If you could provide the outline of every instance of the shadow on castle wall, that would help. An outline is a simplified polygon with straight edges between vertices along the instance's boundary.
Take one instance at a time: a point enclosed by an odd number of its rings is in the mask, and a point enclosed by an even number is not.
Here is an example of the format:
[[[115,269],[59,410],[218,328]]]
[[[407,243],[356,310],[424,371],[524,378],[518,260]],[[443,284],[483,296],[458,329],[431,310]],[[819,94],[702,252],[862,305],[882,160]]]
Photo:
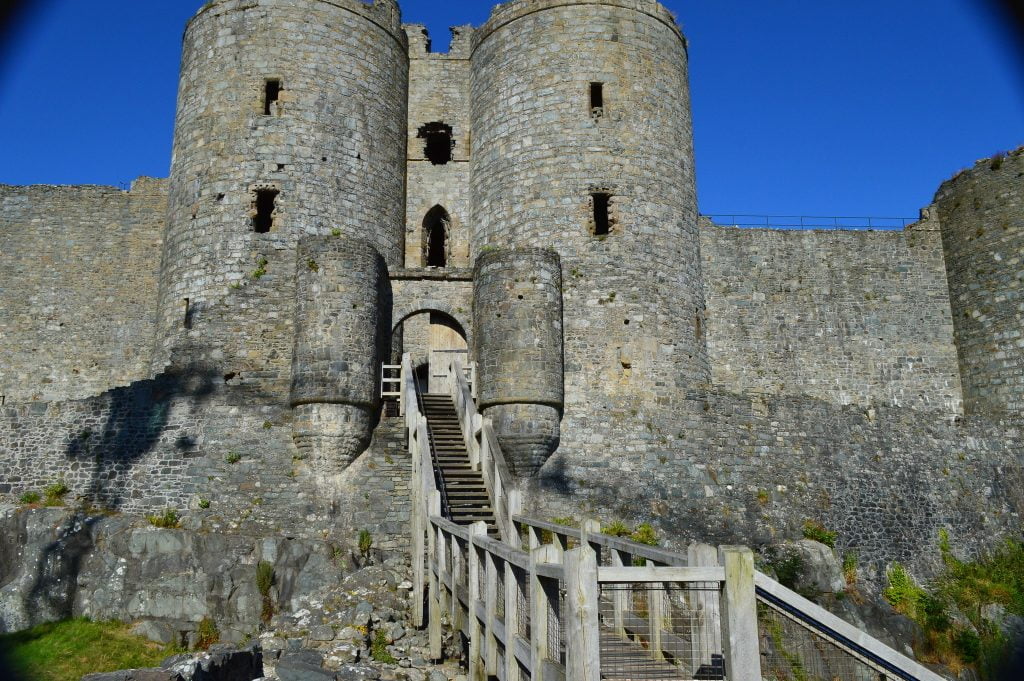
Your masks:
[[[78,494],[86,500],[109,510],[121,510],[134,464],[166,442],[168,430],[179,433],[173,441],[173,451],[178,461],[166,461],[172,466],[198,454],[194,428],[189,428],[190,416],[199,410],[217,391],[218,372],[213,368],[192,365],[181,369],[173,369],[153,379],[136,382],[126,387],[113,390],[104,395],[106,406],[95,406],[91,414],[84,415],[85,424],[69,433],[64,452],[70,471],[87,471],[89,479]]]

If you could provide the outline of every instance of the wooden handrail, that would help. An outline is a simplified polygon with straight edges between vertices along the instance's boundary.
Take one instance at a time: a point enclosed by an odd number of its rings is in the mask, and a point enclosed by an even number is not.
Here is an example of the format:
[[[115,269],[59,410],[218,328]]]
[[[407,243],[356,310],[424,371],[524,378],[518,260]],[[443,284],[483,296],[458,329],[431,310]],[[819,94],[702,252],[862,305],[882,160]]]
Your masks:
[[[519,534],[511,520],[513,514],[519,513],[521,509],[521,499],[490,419],[482,417],[477,410],[473,395],[473,390],[466,379],[465,370],[459,358],[454,357],[448,366],[449,383],[471,465],[482,473],[490,502],[503,540],[513,545],[519,545]]]
[[[587,534],[588,543],[601,546],[627,554],[634,557],[653,561],[659,565],[679,567],[686,567],[688,563],[684,555],[619,537],[592,532]],[[549,532],[557,537],[563,545],[567,544],[566,539],[571,538],[577,540],[581,539],[582,533],[580,529],[540,520],[520,515],[515,515],[511,518],[514,524],[527,528]]]

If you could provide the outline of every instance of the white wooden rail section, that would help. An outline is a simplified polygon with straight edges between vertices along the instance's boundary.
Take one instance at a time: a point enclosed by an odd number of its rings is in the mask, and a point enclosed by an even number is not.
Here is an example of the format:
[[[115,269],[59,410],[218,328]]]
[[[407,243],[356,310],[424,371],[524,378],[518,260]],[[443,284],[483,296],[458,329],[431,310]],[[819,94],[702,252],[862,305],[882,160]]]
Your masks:
[[[572,528],[515,515],[512,520],[519,530],[526,533],[530,548],[538,547],[544,539],[565,556],[571,540],[591,547],[601,564],[601,553],[608,550],[610,566],[597,567],[598,583],[640,584],[720,581],[723,585],[721,597],[721,642],[729,681],[761,681],[756,604],[760,602],[779,611],[814,634],[827,640],[848,654],[878,671],[880,679],[903,679],[907,681],[944,681],[942,677],[754,569],[750,551],[742,547],[713,547],[699,544],[689,547],[689,558],[677,553],[602,534],[597,523],[585,520],[581,528]],[[613,591],[612,631],[629,634],[628,590]],[[640,625],[650,639],[649,644],[656,654],[667,635],[654,625],[658,612],[657,602],[651,601],[648,605],[650,622]],[[646,562],[646,567],[629,567],[638,562]],[[694,567],[681,570],[688,560]]]
[[[459,358],[453,358],[448,367],[449,384],[452,388],[452,395],[472,467],[482,472],[501,536],[505,541],[517,546],[519,542],[517,530],[511,520],[512,516],[521,512],[521,495],[514,485],[514,479],[509,470],[491,421],[478,413],[465,368]]]
[[[411,617],[415,626],[422,627],[424,623],[423,603],[426,572],[425,560],[426,552],[425,539],[429,529],[428,520],[436,496],[439,507],[439,494],[436,487],[426,419],[420,411],[411,357],[407,352],[402,359],[402,400],[405,407],[405,415],[412,472],[410,488],[411,500],[410,518],[411,526],[411,558],[413,589],[411,607]],[[438,653],[440,648],[438,640]]]
[[[402,365],[381,364],[381,399],[398,398],[399,404],[399,416],[404,415],[404,399],[402,381]]]

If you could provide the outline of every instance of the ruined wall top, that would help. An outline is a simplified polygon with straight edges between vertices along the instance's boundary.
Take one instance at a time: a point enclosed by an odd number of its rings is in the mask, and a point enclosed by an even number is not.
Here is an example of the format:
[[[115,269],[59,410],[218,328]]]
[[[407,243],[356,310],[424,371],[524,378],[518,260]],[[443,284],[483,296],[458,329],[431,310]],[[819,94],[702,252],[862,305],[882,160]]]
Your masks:
[[[487,22],[476,30],[472,37],[472,52],[495,31],[522,17],[545,10],[560,7],[586,5],[601,5],[636,11],[650,16],[670,27],[679,37],[685,47],[687,43],[674,13],[655,0],[513,0],[495,6]]]
[[[475,32],[474,26],[468,25],[450,26],[451,38],[448,52],[431,52],[432,41],[426,26],[422,24],[414,24],[403,24],[409,43],[409,52],[410,58],[419,59],[468,59],[470,55],[472,39]]]

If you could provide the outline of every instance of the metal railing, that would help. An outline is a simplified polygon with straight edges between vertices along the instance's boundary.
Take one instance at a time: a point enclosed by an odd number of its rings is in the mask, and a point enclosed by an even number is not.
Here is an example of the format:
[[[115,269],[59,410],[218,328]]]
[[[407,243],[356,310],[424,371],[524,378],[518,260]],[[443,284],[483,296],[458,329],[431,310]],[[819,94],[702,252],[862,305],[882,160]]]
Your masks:
[[[919,218],[855,216],[797,216],[775,215],[733,214],[709,214],[701,216],[720,226],[730,226],[748,228],[762,228],[784,230],[810,230],[814,229],[833,230],[901,230],[918,221]]]

